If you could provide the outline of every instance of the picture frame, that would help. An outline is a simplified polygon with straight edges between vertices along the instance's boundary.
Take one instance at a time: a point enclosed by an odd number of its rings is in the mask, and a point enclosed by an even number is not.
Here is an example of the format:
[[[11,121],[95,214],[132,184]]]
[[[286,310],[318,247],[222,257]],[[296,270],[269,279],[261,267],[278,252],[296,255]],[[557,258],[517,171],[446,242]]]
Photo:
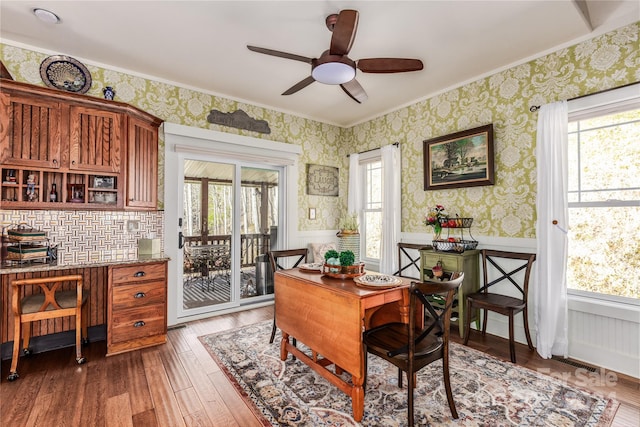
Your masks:
[[[311,164],[307,164],[307,195],[334,196],[339,196],[339,168],[335,167]]]
[[[115,189],[115,177],[101,176],[95,176],[94,179],[93,187],[95,188],[106,189]]]
[[[493,123],[478,127],[423,141],[424,145],[423,159],[424,163],[424,190],[431,190],[460,188],[478,186],[494,185],[495,181],[494,156]]]

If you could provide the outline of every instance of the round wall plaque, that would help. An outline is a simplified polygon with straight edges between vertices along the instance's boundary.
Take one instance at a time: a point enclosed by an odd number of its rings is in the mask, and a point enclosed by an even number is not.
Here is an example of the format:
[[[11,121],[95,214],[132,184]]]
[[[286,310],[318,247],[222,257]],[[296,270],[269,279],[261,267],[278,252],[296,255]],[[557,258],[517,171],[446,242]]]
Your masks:
[[[76,93],[85,93],[90,89],[92,81],[90,73],[86,67],[79,61],[71,57],[63,55],[54,55],[45,59],[40,66],[40,74],[43,81],[47,86],[58,89]]]

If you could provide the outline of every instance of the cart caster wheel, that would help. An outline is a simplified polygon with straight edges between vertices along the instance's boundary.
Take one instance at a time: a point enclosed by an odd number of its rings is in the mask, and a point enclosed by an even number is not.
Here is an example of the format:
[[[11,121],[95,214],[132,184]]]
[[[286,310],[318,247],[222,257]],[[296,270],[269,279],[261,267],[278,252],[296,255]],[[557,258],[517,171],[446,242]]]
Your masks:
[[[76,358],[77,365],[78,364],[82,364],[86,363],[86,358],[84,357],[80,357],[82,358]]]
[[[23,356],[30,356],[32,353],[30,349],[28,348],[26,348],[22,350]]]
[[[12,382],[18,379],[19,377],[18,373],[16,372],[11,372],[7,378],[8,381]]]

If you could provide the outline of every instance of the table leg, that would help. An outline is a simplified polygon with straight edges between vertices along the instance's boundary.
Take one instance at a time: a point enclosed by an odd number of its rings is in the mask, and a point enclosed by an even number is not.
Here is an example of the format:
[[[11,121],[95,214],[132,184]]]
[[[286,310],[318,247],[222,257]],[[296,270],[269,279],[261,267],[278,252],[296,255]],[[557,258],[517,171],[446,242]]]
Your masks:
[[[353,385],[351,393],[352,403],[353,417],[356,422],[360,422],[362,420],[364,412],[364,390],[363,386],[364,378],[352,377],[352,381]]]
[[[282,333],[281,344],[280,357],[283,362],[287,359],[288,353],[287,348],[286,348],[289,341],[289,334],[283,331],[280,332]]]

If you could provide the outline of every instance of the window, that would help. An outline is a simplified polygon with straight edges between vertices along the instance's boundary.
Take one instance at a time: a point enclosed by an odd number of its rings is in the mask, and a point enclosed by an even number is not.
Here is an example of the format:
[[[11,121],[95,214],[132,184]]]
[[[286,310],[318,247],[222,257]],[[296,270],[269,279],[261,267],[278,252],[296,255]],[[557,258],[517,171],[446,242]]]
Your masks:
[[[380,258],[380,254],[382,234],[382,203],[383,199],[382,188],[382,164],[380,158],[376,158],[362,161],[361,168],[364,175],[363,182],[364,186],[363,215],[363,223],[361,227],[361,239],[363,250],[361,256],[365,262],[378,262]]]
[[[635,86],[636,99],[604,104],[594,104],[587,108],[574,108],[569,104],[568,166],[569,240],[567,275],[568,288],[574,293],[594,293],[606,299],[620,299],[627,302],[640,303],[640,288],[636,282],[640,274],[640,99],[637,86]]]

